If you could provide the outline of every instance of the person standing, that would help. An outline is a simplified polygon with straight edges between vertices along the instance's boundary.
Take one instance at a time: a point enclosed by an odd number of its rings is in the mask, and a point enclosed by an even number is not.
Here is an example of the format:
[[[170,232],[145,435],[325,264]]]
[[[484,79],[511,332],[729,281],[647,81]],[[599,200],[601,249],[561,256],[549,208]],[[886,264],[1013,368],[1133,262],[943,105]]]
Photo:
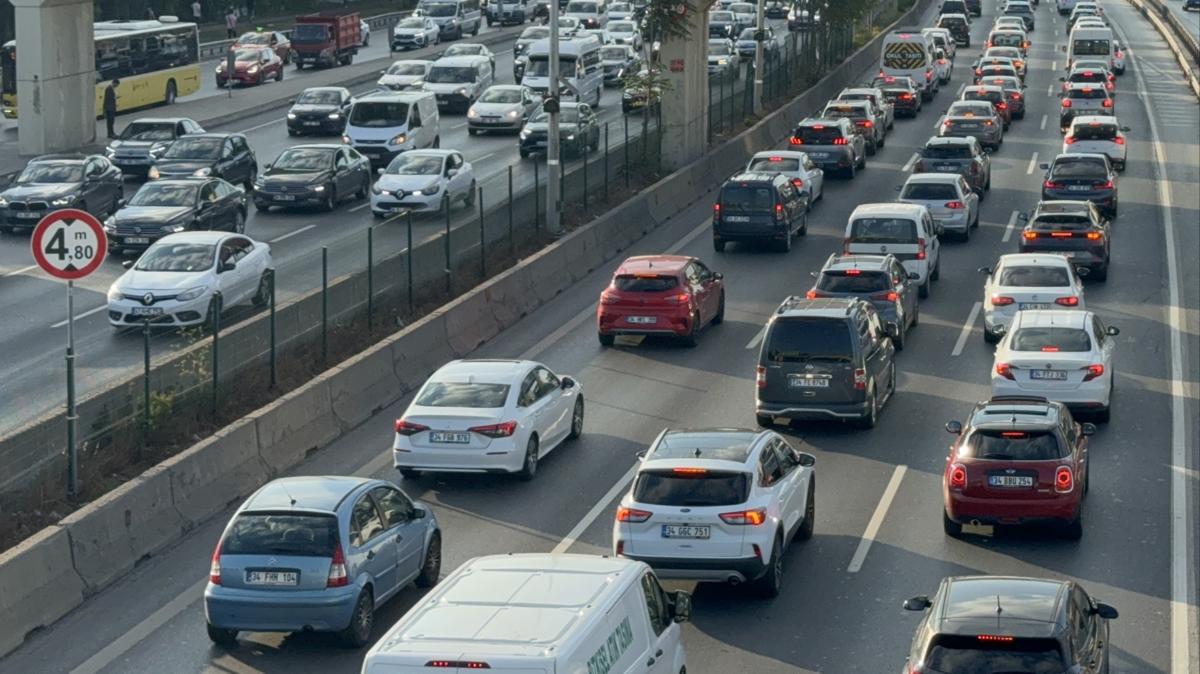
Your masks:
[[[146,18],[149,20],[156,20],[157,18],[156,14],[152,6],[147,5],[146,10]]]
[[[225,19],[227,31],[227,39],[236,39],[237,35],[237,24],[238,18],[232,7],[229,7]]]
[[[117,95],[116,90],[120,83],[119,79],[113,79],[104,91],[103,102],[103,111],[106,123],[108,139],[112,139],[116,137],[114,126],[117,109]]]
[[[194,23],[201,23],[203,18],[201,0],[193,0],[191,4],[191,10]]]

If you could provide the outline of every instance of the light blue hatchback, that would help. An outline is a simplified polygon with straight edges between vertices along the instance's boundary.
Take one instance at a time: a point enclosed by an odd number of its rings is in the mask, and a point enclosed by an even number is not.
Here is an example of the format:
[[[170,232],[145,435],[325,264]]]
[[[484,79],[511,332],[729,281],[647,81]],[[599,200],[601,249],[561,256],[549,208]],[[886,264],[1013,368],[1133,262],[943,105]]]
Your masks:
[[[375,610],[412,581],[419,587],[432,587],[438,580],[441,562],[441,535],[432,509],[411,499],[391,482],[353,477],[313,476],[278,479],[260,488],[235,512],[213,553],[209,580],[204,593],[207,630],[210,639],[223,647],[235,645],[238,631],[279,632],[310,631],[336,631],[347,646],[361,647],[370,640]]]

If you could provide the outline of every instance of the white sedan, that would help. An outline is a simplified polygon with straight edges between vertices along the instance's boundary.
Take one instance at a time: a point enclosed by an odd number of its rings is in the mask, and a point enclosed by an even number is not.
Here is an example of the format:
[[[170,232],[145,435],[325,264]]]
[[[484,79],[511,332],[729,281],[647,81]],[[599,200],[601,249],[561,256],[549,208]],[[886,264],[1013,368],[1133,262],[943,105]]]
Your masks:
[[[997,347],[991,379],[992,396],[1039,396],[1065,404],[1074,411],[1093,414],[1101,422],[1109,421],[1113,378],[1113,355],[1118,328],[1104,325],[1095,313],[1088,311],[1050,310],[1020,311],[1014,319],[1009,331]]]
[[[1127,157],[1127,148],[1125,132],[1130,128],[1118,126],[1116,117],[1086,115],[1073,118],[1069,129],[1063,139],[1062,154],[1100,154],[1107,155],[1114,168],[1119,171],[1124,171]]]
[[[824,174],[823,170],[815,165],[805,152],[795,151],[766,151],[756,153],[749,161],[746,168],[747,172],[776,173],[785,175],[800,192],[807,194],[810,210],[814,202],[823,198]]]
[[[397,91],[405,90],[424,80],[433,64],[433,61],[425,60],[397,60],[383,72],[377,82],[379,87]]]
[[[214,231],[172,233],[157,241],[135,261],[125,262],[127,271],[113,283],[107,295],[110,325],[119,328],[142,324],[146,319],[159,326],[183,326],[212,323],[212,313],[217,306],[215,292],[221,292],[220,308],[224,309],[248,302],[257,307],[265,306],[270,300],[269,269],[273,266],[269,245],[239,234]]]
[[[1019,311],[1057,309],[1085,310],[1085,304],[1083,284],[1070,260],[1060,253],[1020,253],[1001,256],[994,268],[981,268],[979,272],[988,274],[984,287],[983,307],[984,311],[984,340],[989,343],[996,343],[1007,330]]]
[[[557,375],[541,363],[524,360],[452,360],[429,377],[401,418],[395,421],[394,464],[405,478],[415,478],[424,472],[497,473],[517,474],[523,481],[534,478],[540,459],[568,440],[578,438],[583,431],[584,403],[581,385],[570,377]]]
[[[952,232],[964,240],[970,240],[971,229],[979,227],[980,207],[980,196],[971,187],[963,176],[957,173],[920,173],[910,175],[900,190],[899,202],[925,205],[934,220],[945,232]]]
[[[380,218],[392,213],[408,211],[419,212],[447,212],[457,200],[470,207],[475,202],[476,184],[472,165],[465,161],[461,153],[453,150],[426,149],[409,151],[399,155],[385,168],[379,170],[379,178],[372,188],[370,202],[373,214]]]

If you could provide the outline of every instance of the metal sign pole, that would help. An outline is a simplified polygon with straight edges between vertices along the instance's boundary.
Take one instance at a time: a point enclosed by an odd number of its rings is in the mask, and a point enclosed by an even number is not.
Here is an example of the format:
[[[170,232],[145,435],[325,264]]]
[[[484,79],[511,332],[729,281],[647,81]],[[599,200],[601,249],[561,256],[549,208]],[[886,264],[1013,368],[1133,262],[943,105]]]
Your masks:
[[[763,42],[765,29],[764,0],[758,0],[757,7],[757,19],[753,90],[752,110],[756,115],[762,112],[762,106],[764,55],[764,47]]]
[[[75,379],[74,326],[74,282],[68,279],[67,286],[67,298],[68,312],[67,331],[68,341],[66,353],[67,379],[67,415],[68,495],[72,498],[78,497],[78,462],[76,438],[76,422]]]
[[[560,193],[560,174],[562,169],[560,163],[559,113],[554,111],[549,113],[547,147],[547,195],[546,216],[547,228],[551,235],[557,235],[560,231],[559,203],[561,198]],[[559,15],[558,0],[549,0],[549,23],[550,35],[549,72],[547,98],[559,101],[559,34],[558,21]]]

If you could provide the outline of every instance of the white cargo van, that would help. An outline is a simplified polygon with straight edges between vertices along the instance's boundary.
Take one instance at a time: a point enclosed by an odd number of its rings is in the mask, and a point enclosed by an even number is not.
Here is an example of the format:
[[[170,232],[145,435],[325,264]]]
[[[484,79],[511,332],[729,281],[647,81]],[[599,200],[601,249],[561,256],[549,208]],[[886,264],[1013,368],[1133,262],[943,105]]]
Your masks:
[[[603,85],[603,69],[601,57],[601,43],[595,36],[585,35],[559,41],[559,64],[560,80],[565,80],[571,87],[560,87],[562,99],[588,103],[594,108],[599,106]],[[528,62],[520,83],[540,95],[545,95],[549,85],[549,65],[550,43],[549,39],[541,39],[532,43],[527,54]]]
[[[935,48],[932,35],[922,33],[920,28],[894,30],[886,36],[882,47],[880,67],[880,74],[887,76],[908,76],[921,91],[923,100],[931,100],[938,88],[939,83],[935,75],[934,58]]]
[[[1069,35],[1067,47],[1067,70],[1076,59],[1084,58],[1103,59],[1109,64],[1109,69],[1113,70],[1114,37],[1112,30],[1106,27],[1076,27]]]
[[[518,554],[485,556],[468,561],[440,583],[396,623],[366,654],[361,674],[427,674],[438,671],[490,670],[513,674],[681,674],[687,667],[678,624],[690,619],[691,597],[686,591],[665,592],[649,566],[632,560],[574,554]]]
[[[393,92],[389,91],[378,91],[356,99],[347,118],[342,141],[369,158],[373,167],[387,166],[394,157],[406,150],[440,147],[438,106],[433,93],[418,91]]]

